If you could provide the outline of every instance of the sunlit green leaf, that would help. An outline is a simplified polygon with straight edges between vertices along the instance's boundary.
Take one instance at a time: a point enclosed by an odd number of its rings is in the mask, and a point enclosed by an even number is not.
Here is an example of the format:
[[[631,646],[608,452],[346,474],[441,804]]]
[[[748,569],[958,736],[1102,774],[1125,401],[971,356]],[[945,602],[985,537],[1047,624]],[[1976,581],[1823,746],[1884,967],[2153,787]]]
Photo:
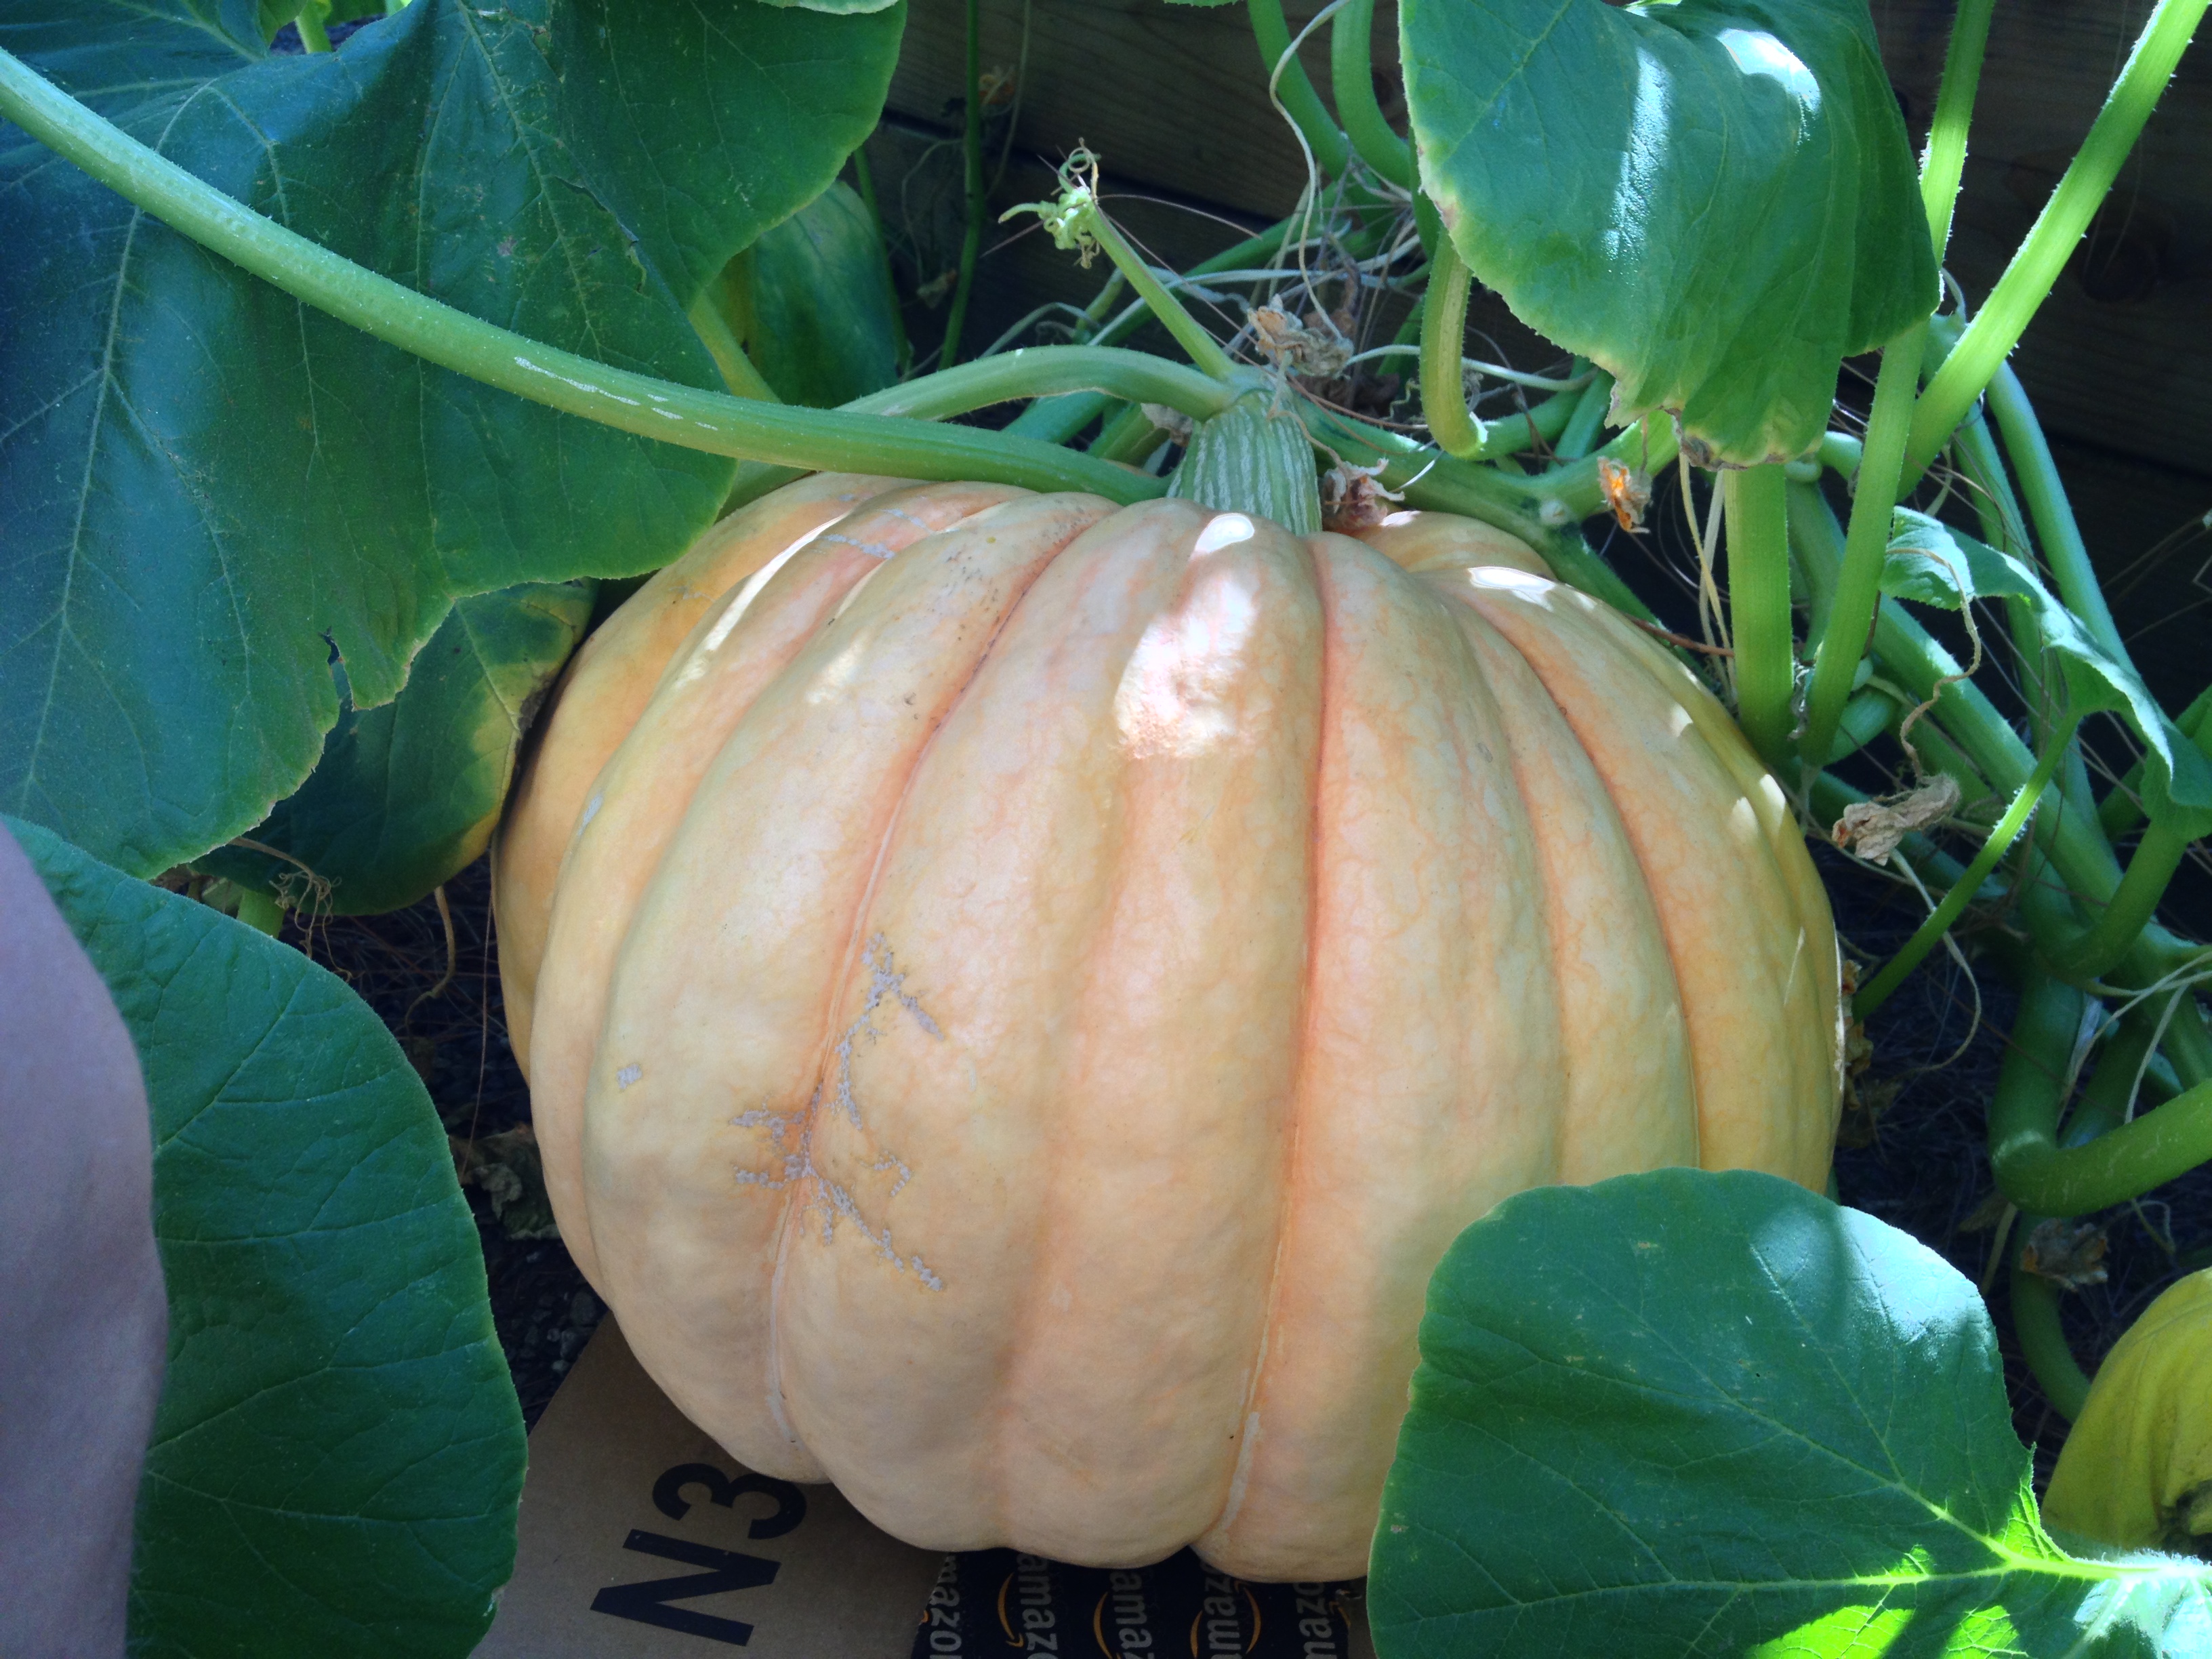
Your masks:
[[[2212,1651],[2212,1571],[2196,1561],[2148,1554],[2096,1562],[2066,1556],[2036,1517],[2028,1454],[2014,1433],[1995,1334],[1973,1285],[1908,1235],[1767,1175],[1672,1170],[1517,1195],[1462,1233],[1431,1280],[1411,1405],[1385,1492],[1370,1577],[1370,1608],[1380,1659],[1471,1659],[1479,1655],[1605,1655],[1609,1659],[1974,1656],[1974,1659],[2179,1659]]]
[[[155,1224],[170,1304],[168,1365],[140,1498],[133,1565],[132,1651],[146,1656],[365,1659],[466,1654],[490,1621],[492,1594],[511,1574],[525,1447],[520,1410],[492,1326],[480,1247],[441,1125],[416,1075],[375,1014],[339,981],[294,951],[202,905],[119,874],[34,825],[9,820],[113,996],[139,1051],[155,1123]]]
[[[2191,839],[2212,833],[2212,761],[2169,720],[2131,665],[2112,658],[2026,562],[1923,514],[1900,508],[1895,514],[1881,587],[1894,597],[1954,610],[1972,599],[2004,597],[2028,600],[2046,649],[2054,654],[2068,689],[2069,706],[2075,712],[2110,711],[2122,716],[2144,746],[2143,800],[2148,815]]]
[[[1883,69],[1864,0],[1682,0],[1615,8],[1600,0],[1402,0],[1401,35],[1410,115],[1424,183],[1472,270],[1534,328],[1614,374],[1617,420],[1662,408],[1680,413],[1692,445],[1739,464],[1796,457],[1825,429],[1841,357],[1874,346],[1929,312],[1937,295],[1933,255],[1902,121]]]
[[[328,661],[334,643],[362,707],[389,701],[454,597],[531,581],[630,573],[663,562],[688,543],[721,502],[732,464],[563,416],[425,365],[306,307],[167,231],[11,128],[0,133],[0,807],[50,824],[122,867],[149,874],[247,831],[306,777],[338,711]],[[818,195],[878,118],[903,21],[901,8],[844,18],[738,0],[525,0],[495,8],[424,0],[358,30],[332,54],[266,58],[254,0],[18,0],[0,14],[0,43],[190,171],[318,241],[461,309],[601,361],[710,387],[720,382],[685,313],[703,284],[753,238]]]

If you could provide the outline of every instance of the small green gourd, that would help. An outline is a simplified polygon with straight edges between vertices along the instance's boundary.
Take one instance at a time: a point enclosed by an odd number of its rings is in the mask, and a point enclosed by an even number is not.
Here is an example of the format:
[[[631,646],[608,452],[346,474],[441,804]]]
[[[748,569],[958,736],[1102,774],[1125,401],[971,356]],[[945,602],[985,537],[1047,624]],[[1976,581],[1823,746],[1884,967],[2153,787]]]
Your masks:
[[[2212,1268],[2191,1274],[2165,1291],[2119,1340],[2096,1373],[2085,1407],[2065,1443],[2045,1499],[2044,1519],[2051,1527],[2123,1548],[2149,1548],[2212,1556]]]

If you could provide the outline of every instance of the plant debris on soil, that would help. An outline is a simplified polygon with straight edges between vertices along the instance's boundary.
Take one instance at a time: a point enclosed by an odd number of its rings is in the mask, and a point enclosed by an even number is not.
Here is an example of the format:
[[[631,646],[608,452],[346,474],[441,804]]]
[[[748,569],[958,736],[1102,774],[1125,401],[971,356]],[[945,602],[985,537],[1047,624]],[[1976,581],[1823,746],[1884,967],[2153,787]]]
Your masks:
[[[455,945],[449,979],[445,926],[434,898],[383,916],[288,921],[285,938],[348,981],[384,1018],[422,1077],[450,1136],[483,1245],[494,1318],[527,1423],[533,1425],[605,1312],[557,1237],[538,1174],[526,1086],[514,1061],[504,1021],[485,862],[480,860],[445,888]],[[1989,1270],[2002,1213],[1986,1155],[1984,1119],[2014,1010],[2014,997],[1994,973],[1971,975],[1938,951],[1875,1016],[1839,1135],[1835,1177],[1841,1200],[1915,1235],[1987,1291],[2002,1348],[2017,1431],[2035,1450],[2039,1487],[2047,1479],[2067,1425],[2048,1405],[2016,1350],[2006,1304],[2008,1273]],[[2068,1334],[2085,1368],[2092,1368],[2136,1316],[2184,1270],[2212,1257],[2212,1170],[2201,1170],[2157,1194],[2094,1218],[2104,1252],[2062,1301]],[[1848,957],[1866,964],[1882,961],[1908,937],[1925,912],[1917,894],[1845,854],[1815,845]]]

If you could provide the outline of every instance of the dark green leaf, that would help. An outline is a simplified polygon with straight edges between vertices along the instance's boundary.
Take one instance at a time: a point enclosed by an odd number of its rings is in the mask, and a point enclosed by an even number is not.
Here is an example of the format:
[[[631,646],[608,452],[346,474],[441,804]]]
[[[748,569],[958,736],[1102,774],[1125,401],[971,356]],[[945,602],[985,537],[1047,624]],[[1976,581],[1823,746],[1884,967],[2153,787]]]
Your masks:
[[[1616,423],[1659,408],[1680,413],[1690,438],[1719,458],[1743,464],[1799,456],[1826,428],[1841,357],[1879,343],[1931,311],[1937,295],[1932,251],[1902,123],[1863,0],[1691,0],[1615,8],[1597,0],[1402,0],[1401,33],[1410,113],[1424,183],[1472,270],[1534,328],[1614,374]]]
[[[2121,715],[2146,748],[2142,798],[2148,815],[2190,838],[2212,834],[2212,761],[2169,720],[2130,665],[2112,659],[2027,564],[1929,516],[1900,508],[1893,515],[1892,536],[1881,579],[1884,593],[1954,611],[1970,600],[2000,597],[2027,599],[2033,611],[2045,647],[2057,659],[2073,712],[2109,711]]]
[[[47,823],[124,868],[148,874],[243,833],[301,784],[338,712],[327,663],[334,642],[363,707],[388,701],[454,597],[532,581],[633,572],[666,562],[714,515],[732,465],[562,416],[427,366],[297,303],[162,228],[11,129],[0,125],[0,807]],[[720,381],[685,313],[693,297],[740,247],[818,194],[878,117],[903,21],[901,9],[848,18],[724,0],[705,15],[686,0],[526,0],[498,8],[422,0],[356,33],[334,54],[265,58],[252,0],[18,0],[0,21],[0,43],[199,176],[321,243],[462,309],[604,362],[708,386]]]
[[[1995,1335],[1975,1287],[1911,1237],[1771,1176],[1674,1170],[1515,1196],[1460,1237],[1431,1283],[1412,1403],[1386,1488],[1369,1590],[1381,1659],[1470,1659],[1478,1655],[1604,1655],[1612,1659],[1740,1656],[2118,1659],[2212,1652],[2212,1577],[2201,1563],[2154,1555],[2097,1563],[2068,1557],[2046,1536],[2035,1514],[2028,1453],[2014,1434]]]
[[[732,264],[727,278],[736,327],[756,368],[783,401],[829,408],[882,389],[897,379],[897,321],[883,252],[874,222],[855,191],[836,183],[799,213],[763,235]]]
[[[299,905],[340,915],[377,913],[410,905],[475,860],[486,848],[504,801],[524,725],[580,640],[592,610],[594,583],[529,584],[460,599],[416,658],[405,685],[392,702],[362,712],[345,702],[314,772],[248,836],[289,856],[283,860],[237,847],[216,849],[202,866]]]
[[[204,906],[120,875],[34,825],[8,820],[106,981],[137,1042],[155,1118],[155,1222],[171,1305],[168,1370],[141,1493],[134,1565],[132,1646],[143,1655],[385,1659],[466,1653],[489,1623],[492,1593],[510,1574],[525,1449],[520,1412],[491,1323],[480,1248],[441,1126],[417,1078],[384,1025],[343,983],[296,952]]]

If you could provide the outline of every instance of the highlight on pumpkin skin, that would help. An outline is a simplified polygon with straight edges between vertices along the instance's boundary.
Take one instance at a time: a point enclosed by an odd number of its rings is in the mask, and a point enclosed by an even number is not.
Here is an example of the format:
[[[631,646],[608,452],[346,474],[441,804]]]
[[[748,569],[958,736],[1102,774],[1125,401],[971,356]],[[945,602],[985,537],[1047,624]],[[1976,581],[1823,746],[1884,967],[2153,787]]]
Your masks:
[[[707,608],[669,659],[651,698],[600,769],[569,841],[547,923],[548,967],[537,990],[548,1018],[532,1081],[534,1114],[548,1185],[558,1213],[580,1209],[579,1136],[586,1072],[605,1012],[605,979],[647,882],[715,756],[759,695],[899,550],[1025,493],[1000,485],[921,485],[885,489],[807,533],[747,576],[719,609]],[[580,1269],[592,1277],[598,1261],[587,1231],[569,1240]],[[563,898],[570,892],[591,896],[584,907]],[[549,799],[543,810],[552,815],[562,805]]]
[[[1114,697],[1115,723],[1132,758],[1165,755],[1188,758],[1237,735],[1229,692],[1237,680],[1258,616],[1258,598],[1248,577],[1225,566],[1197,576],[1186,604],[1148,623],[1132,653]],[[1243,514],[1221,514],[1201,530],[1191,550],[1192,563],[1253,538],[1255,523]]]
[[[1190,1542],[1222,1569],[1265,1578],[1349,1576],[1362,1566],[1404,1401],[1427,1274],[1456,1231],[1514,1190],[1674,1163],[1753,1164],[1808,1181],[1835,1107],[1826,1039],[1771,1028],[1820,1020],[1817,939],[1747,780],[1644,652],[1483,527],[1421,513],[1347,537],[1294,538],[1270,521],[1170,499],[1120,512],[1089,497],[966,498],[943,486],[863,501],[795,551],[779,544],[707,603],[589,791],[551,905],[532,1073],[550,1189],[565,1234],[656,1381],[741,1462],[787,1479],[833,1479],[878,1525],[931,1548],[1008,1545],[1099,1565],[1149,1561]],[[1698,951],[1741,959],[1745,987],[1684,969]],[[1157,1288],[1139,1308],[1100,1289],[1136,1279]],[[1650,771],[1676,750],[1695,761],[1681,786]]]
[[[856,503],[908,482],[824,472],[799,481],[710,526],[684,555],[655,574],[586,641],[568,663],[530,732],[491,851],[503,999],[513,1052],[527,1080],[538,965],[543,957],[559,866],[599,769],[636,721],[668,661],[706,608],[764,565],[850,513]]]
[[[1380,524],[1355,532],[1358,539],[1383,554],[1410,574],[1457,568],[1506,568],[1550,579],[1553,574],[1547,562],[1528,544],[1504,531],[1477,520],[1432,511],[1400,509],[1387,515]]]

